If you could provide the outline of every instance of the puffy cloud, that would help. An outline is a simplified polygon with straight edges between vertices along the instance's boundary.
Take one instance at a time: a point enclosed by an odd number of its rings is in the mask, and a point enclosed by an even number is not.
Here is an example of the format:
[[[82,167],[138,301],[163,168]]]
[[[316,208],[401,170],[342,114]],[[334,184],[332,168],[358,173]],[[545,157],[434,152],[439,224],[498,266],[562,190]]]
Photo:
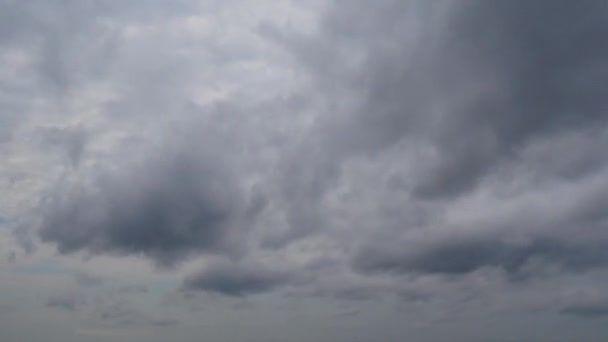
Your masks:
[[[40,233],[43,240],[56,243],[60,251],[64,253],[85,250],[95,253],[112,252],[120,254],[141,254],[153,258],[161,264],[169,265],[194,252],[214,252],[228,247],[231,227],[238,216],[240,210],[234,182],[227,173],[212,161],[179,152],[175,154],[169,153],[134,166],[132,170],[94,180],[90,187],[81,187],[74,189],[74,193],[59,193],[59,197],[50,197],[47,212],[41,223]]]

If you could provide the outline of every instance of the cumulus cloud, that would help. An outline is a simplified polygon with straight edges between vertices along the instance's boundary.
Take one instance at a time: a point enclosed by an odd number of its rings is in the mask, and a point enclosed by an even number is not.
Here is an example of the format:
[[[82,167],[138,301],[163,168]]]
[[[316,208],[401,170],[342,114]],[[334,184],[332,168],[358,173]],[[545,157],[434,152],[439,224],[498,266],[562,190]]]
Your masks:
[[[111,175],[95,181],[91,188],[75,189],[75,193],[61,198],[51,198],[47,216],[43,220],[40,233],[43,240],[57,243],[59,250],[66,253],[85,249],[94,253],[113,252],[125,254],[143,254],[168,265],[193,252],[212,252],[227,246],[230,227],[239,211],[233,180],[212,161],[178,152],[136,166],[125,174]]]

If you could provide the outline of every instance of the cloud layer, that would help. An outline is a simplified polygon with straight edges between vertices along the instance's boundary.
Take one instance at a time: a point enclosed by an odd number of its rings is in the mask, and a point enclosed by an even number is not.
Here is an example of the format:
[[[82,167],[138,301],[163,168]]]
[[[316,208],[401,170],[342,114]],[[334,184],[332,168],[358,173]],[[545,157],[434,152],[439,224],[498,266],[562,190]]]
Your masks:
[[[18,268],[25,259],[12,252],[16,240],[23,244],[32,259],[53,247],[61,261],[74,266],[84,254],[91,263],[111,257],[111,268],[143,260],[153,265],[145,277],[169,273],[176,279],[115,294],[140,299],[132,307],[92,300],[111,285],[91,268],[76,274],[83,297],[49,295],[46,309],[89,310],[100,324],[108,320],[163,328],[177,324],[177,319],[148,314],[153,297],[172,289],[171,304],[187,299],[242,301],[266,298],[269,303],[304,299],[322,313],[329,306],[365,320],[399,329],[382,310],[422,325],[446,319],[458,329],[494,312],[505,313],[504,328],[522,332],[522,340],[536,338],[517,327],[518,316],[540,312],[540,323],[606,317],[605,295],[608,236],[608,165],[604,156],[608,143],[608,99],[604,94],[608,78],[608,6],[603,0],[378,0],[325,0],[303,5],[290,0],[235,2],[180,0],[169,5],[157,0],[135,5],[102,1],[0,1],[0,152],[7,156],[1,168],[0,227],[11,228],[10,254],[6,269]],[[419,340],[441,340],[441,336],[420,334]],[[575,340],[593,340],[582,332]],[[374,340],[392,340],[386,334]]]

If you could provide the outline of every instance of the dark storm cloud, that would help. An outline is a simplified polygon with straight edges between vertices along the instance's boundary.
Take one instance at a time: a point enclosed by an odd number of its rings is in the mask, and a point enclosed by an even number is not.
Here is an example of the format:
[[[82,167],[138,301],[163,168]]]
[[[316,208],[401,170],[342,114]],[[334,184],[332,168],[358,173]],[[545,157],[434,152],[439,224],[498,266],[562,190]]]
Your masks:
[[[84,250],[94,253],[142,254],[155,260],[160,264],[170,265],[181,258],[196,253],[227,251],[230,245],[231,227],[240,210],[235,185],[228,172],[211,160],[207,160],[194,152],[173,151],[143,162],[124,172],[119,171],[106,177],[100,177],[88,188],[78,188],[71,191],[65,189],[49,199],[40,229],[40,235],[44,241],[55,243],[61,253],[67,253]]]
[[[56,182],[39,201],[41,215],[17,228],[14,233],[30,251],[34,248],[30,227],[38,226],[38,233],[44,242],[55,243],[61,253],[86,251],[92,254],[103,253],[142,255],[153,259],[160,264],[168,265],[188,255],[233,251],[234,226],[247,227],[247,223],[235,221],[250,219],[263,209],[263,200],[259,195],[256,204],[241,209],[244,194],[239,193],[239,183],[244,176],[235,177],[235,165],[226,166],[221,159],[234,155],[227,145],[241,145],[240,134],[229,120],[236,115],[214,114],[211,123],[199,118],[209,119],[193,104],[192,85],[194,63],[174,51],[183,48],[179,39],[164,39],[175,32],[165,27],[166,22],[181,16],[199,15],[199,4],[188,0],[172,2],[170,6],[161,1],[151,1],[144,4],[132,5],[103,1],[64,1],[0,2],[9,27],[0,34],[0,42],[28,56],[25,99],[32,104],[32,93],[49,107],[51,118],[42,120],[32,114],[26,143],[45,152],[61,152],[74,167],[55,179],[49,171],[49,183]],[[187,122],[194,134],[170,131],[175,120]],[[164,38],[140,34],[159,22]],[[93,88],[92,102],[73,94]],[[209,137],[221,130],[229,131],[222,142]],[[167,151],[166,147],[181,139],[186,140],[181,146]],[[76,98],[85,108],[70,110]],[[1,112],[0,122],[9,122],[12,116]],[[182,20],[170,23],[185,32]],[[120,146],[112,146],[115,138],[121,140]],[[0,140],[4,135],[4,126],[0,131]],[[6,131],[13,134],[14,125]]]
[[[307,36],[282,32],[271,27],[262,27],[262,33],[291,52],[322,100],[309,138],[304,140],[293,158],[286,158],[286,180],[282,185],[290,230],[269,244],[275,248],[313,233],[329,231],[333,213],[325,207],[324,197],[331,195],[339,183],[358,189],[344,174],[348,162],[364,160],[372,164],[385,155],[402,159],[411,172],[399,176],[406,180],[404,187],[387,189],[386,193],[405,191],[404,208],[422,203],[429,208],[420,224],[413,226],[390,222],[385,214],[368,223],[364,240],[375,232],[389,242],[359,241],[364,247],[353,262],[357,270],[447,274],[464,274],[486,267],[501,268],[514,277],[526,276],[533,264],[544,263],[560,267],[565,273],[606,267],[606,190],[597,179],[605,179],[605,132],[608,127],[608,103],[604,84],[608,84],[608,5],[602,0],[516,0],[408,1],[384,0],[371,3],[364,1],[333,1],[321,23],[320,34]],[[537,212],[520,210],[469,226],[442,219],[443,212],[478,193],[492,193],[504,199],[487,208],[480,202],[477,210],[484,212],[524,197],[527,192],[547,192],[537,200],[557,204]],[[531,181],[527,189],[507,186],[532,179],[541,184],[569,187],[556,198]],[[556,205],[571,196],[570,209]],[[513,192],[497,194],[500,187]],[[593,177],[595,189],[587,186]],[[406,234],[417,229],[421,234]]]
[[[190,277],[185,280],[183,288],[189,290],[205,291],[235,297],[239,297],[271,291],[276,288],[289,282],[290,278],[288,274],[281,272],[269,270],[263,267],[247,266],[228,263],[221,263],[212,265],[201,272]]]
[[[606,66],[607,48],[602,42],[608,34],[608,27],[606,23],[607,7],[603,1],[592,0],[579,2],[563,1],[472,1],[455,10],[454,18],[447,26],[450,31],[431,58],[440,59],[430,65],[438,75],[434,82],[439,85],[439,95],[458,95],[459,87],[466,86],[468,82],[479,82],[479,94],[464,94],[470,96],[461,108],[448,109],[445,117],[441,118],[446,124],[438,140],[443,159],[422,185],[417,189],[419,194],[438,195],[460,192],[454,184],[472,185],[495,164],[506,158],[510,158],[527,143],[546,135],[559,133],[592,125],[605,125],[608,115],[606,102],[601,85],[607,81]]]
[[[268,26],[261,27],[260,34],[291,52],[297,66],[311,83],[308,105],[316,111],[314,123],[294,149],[285,149],[278,180],[280,204],[286,212],[287,227],[268,237],[264,247],[277,248],[314,234],[327,232],[335,215],[324,202],[339,184],[350,184],[345,175],[349,162],[363,160],[371,164],[389,154],[405,164],[407,171],[394,177],[406,180],[401,188],[390,188],[387,192],[404,191],[414,204],[438,202],[429,215],[433,217],[441,204],[449,205],[504,177],[505,170],[523,170],[521,174],[507,176],[525,179],[533,174],[540,179],[562,177],[574,182],[603,171],[608,108],[603,84],[608,83],[608,49],[603,42],[608,35],[608,9],[604,1],[496,0],[418,1],[381,0],[373,3],[362,1],[332,1],[317,34],[303,35]],[[381,217],[372,227],[387,226]],[[523,250],[503,253],[528,254]],[[381,182],[383,174],[373,181]]]
[[[336,163],[352,154],[375,153],[404,140],[422,146],[434,146],[435,155],[424,160],[426,171],[416,182],[413,193],[424,198],[439,198],[459,195],[474,189],[482,178],[502,163],[516,160],[520,149],[540,138],[593,126],[605,126],[607,115],[603,85],[607,82],[606,64],[608,49],[603,42],[608,35],[607,6],[602,0],[566,1],[528,0],[502,1],[496,0],[444,1],[428,2],[383,0],[371,6],[365,1],[336,1],[323,23],[321,37],[291,39],[271,31],[269,35],[286,46],[316,74],[313,80],[319,88],[336,97],[329,100],[338,111],[330,120],[322,120],[321,137],[327,151],[335,156],[324,159]],[[344,103],[356,103],[346,108],[347,113],[338,113]]]

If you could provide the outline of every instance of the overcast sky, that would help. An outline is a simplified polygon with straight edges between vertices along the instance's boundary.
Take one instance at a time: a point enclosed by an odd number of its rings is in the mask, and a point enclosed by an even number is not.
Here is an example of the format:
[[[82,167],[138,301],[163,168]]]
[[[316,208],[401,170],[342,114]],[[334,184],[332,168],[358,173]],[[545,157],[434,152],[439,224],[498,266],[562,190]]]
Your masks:
[[[608,1],[600,0],[59,0],[0,0],[0,341],[5,342],[154,342],[175,341],[236,342],[607,341],[608,329]]]

